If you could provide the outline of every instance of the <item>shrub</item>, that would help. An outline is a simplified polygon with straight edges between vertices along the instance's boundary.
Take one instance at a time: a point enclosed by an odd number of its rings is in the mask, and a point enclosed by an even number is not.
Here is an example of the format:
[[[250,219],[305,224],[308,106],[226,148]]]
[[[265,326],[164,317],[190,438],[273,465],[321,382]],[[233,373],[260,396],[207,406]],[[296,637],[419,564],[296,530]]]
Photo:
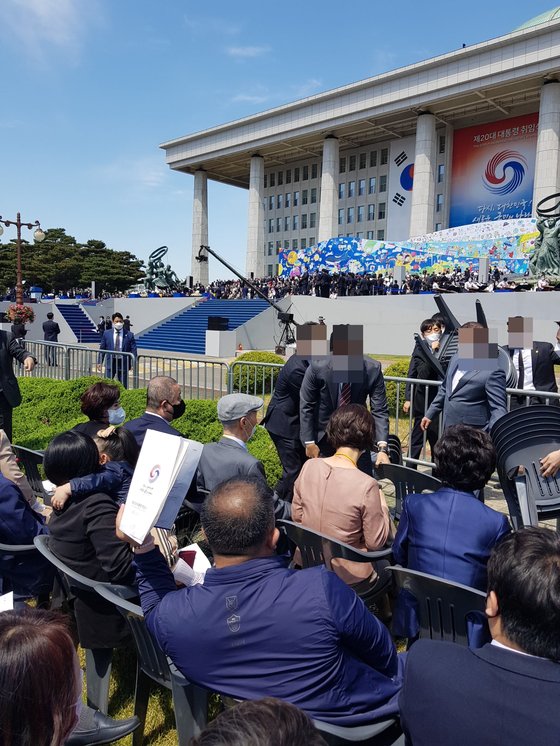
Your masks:
[[[410,359],[398,361],[390,365],[385,369],[384,374],[386,376],[407,377]],[[386,384],[387,399],[390,416],[395,416],[397,405],[397,383],[393,381],[387,381]],[[401,383],[399,389],[399,410],[401,410],[405,400],[405,384]]]
[[[235,365],[233,375],[233,383],[234,391],[239,392],[247,393],[258,396],[267,393],[271,393],[273,387],[272,383],[276,381],[280,368],[271,368],[246,365]],[[283,365],[285,361],[282,357],[270,352],[247,352],[237,357],[236,362],[240,362],[271,363]]]

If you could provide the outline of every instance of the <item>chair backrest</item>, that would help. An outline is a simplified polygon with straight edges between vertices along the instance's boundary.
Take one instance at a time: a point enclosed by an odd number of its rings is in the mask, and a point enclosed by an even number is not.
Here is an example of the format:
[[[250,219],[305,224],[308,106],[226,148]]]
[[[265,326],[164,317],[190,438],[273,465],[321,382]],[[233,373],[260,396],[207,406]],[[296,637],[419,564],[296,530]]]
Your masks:
[[[129,626],[136,645],[139,666],[148,676],[167,688],[171,688],[171,671],[167,657],[152,637],[146,625],[141,607],[137,603],[132,603],[130,599],[136,599],[138,595],[137,590],[131,587],[113,584],[99,584],[94,587],[97,593],[116,607],[126,620]]]
[[[407,495],[426,491],[431,492],[435,492],[443,486],[440,480],[432,476],[408,467],[395,464],[382,464],[376,471],[380,479],[387,479],[392,482],[395,488],[395,515],[398,519],[402,512],[402,506]]]
[[[49,548],[49,541],[50,537],[47,535],[39,535],[34,538],[34,544],[37,550],[57,569],[65,587],[66,592],[76,589],[93,593],[95,592],[96,586],[100,584],[99,581],[95,581],[73,570],[55,555]]]
[[[0,543],[0,552],[11,553],[18,553],[35,552],[38,550],[34,544],[26,545],[15,545]]]
[[[43,499],[46,505],[50,505],[50,496],[44,489],[42,483],[43,480],[38,467],[43,463],[44,453],[19,446],[12,444],[12,448],[35,495]]]
[[[407,591],[416,598],[418,605],[418,618],[420,629],[420,637],[425,637],[468,645],[468,617],[474,612],[484,612],[486,604],[486,594],[476,589],[445,579],[401,567],[393,566],[386,569],[392,574],[399,589]]]
[[[396,434],[389,434],[387,441],[388,453],[391,463],[397,465],[402,465],[402,447],[400,439]]]

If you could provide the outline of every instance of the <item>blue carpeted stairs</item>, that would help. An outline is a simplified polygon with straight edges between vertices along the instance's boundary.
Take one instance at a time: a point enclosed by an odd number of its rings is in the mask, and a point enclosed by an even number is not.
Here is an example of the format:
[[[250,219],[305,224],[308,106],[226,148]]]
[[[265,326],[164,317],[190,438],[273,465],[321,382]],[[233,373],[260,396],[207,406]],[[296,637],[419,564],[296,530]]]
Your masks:
[[[228,330],[234,330],[268,308],[269,304],[262,299],[248,300],[216,300],[212,299],[204,301],[192,306],[156,327],[141,335],[137,339],[138,347],[153,350],[159,350],[199,354],[205,354],[205,335],[209,316],[219,316],[229,318]]]
[[[60,312],[76,336],[77,342],[87,344],[100,342],[100,336],[90,318],[82,309],[79,304],[56,304],[56,307]]]

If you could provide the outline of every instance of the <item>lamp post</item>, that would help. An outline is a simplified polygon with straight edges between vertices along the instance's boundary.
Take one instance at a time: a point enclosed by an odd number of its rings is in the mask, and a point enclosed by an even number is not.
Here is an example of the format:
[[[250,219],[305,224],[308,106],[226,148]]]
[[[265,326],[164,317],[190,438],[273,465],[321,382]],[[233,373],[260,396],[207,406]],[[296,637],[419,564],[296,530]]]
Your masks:
[[[31,223],[22,222],[20,213],[18,211],[16,220],[11,220],[3,219],[0,214],[0,235],[4,234],[1,223],[7,227],[15,225],[17,229],[16,252],[16,305],[23,305],[23,288],[22,277],[21,254],[21,228],[24,227],[31,229],[35,228],[33,235],[36,242],[41,242],[45,239],[45,234],[42,230],[39,221]]]

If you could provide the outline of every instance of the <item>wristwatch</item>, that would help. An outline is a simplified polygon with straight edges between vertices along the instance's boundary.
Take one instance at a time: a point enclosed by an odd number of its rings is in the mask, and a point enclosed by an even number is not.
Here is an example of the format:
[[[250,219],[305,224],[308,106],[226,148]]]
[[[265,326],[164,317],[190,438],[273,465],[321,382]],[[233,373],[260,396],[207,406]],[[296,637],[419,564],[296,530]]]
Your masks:
[[[377,444],[377,448],[378,452],[382,452],[383,453],[388,454],[388,445],[387,443],[383,441],[379,441]]]

